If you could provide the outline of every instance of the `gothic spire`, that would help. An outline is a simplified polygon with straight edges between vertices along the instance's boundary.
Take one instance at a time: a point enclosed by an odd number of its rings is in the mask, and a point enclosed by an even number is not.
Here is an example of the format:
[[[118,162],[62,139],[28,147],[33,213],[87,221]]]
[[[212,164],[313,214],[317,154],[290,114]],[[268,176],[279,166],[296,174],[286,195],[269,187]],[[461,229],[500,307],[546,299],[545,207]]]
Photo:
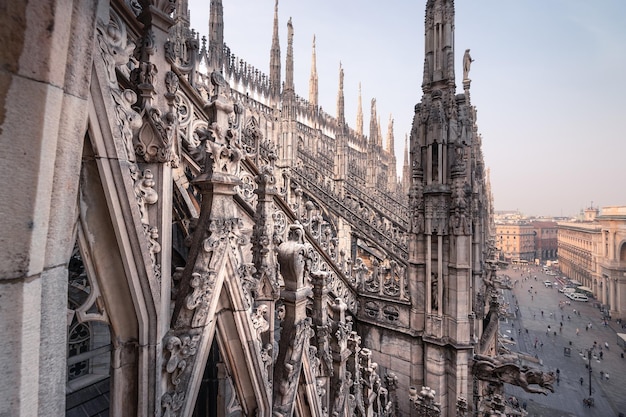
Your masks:
[[[313,36],[312,51],[312,59],[310,80],[309,89],[309,103],[314,107],[318,107],[318,77],[316,67],[316,54],[315,35]]]
[[[270,80],[271,96],[278,97],[280,93],[281,75],[281,63],[280,52],[278,20],[278,0],[276,0],[275,3],[274,18],[273,29],[272,44],[270,54]]]
[[[339,87],[337,101],[337,119],[340,124],[345,124],[345,119],[344,96],[344,72],[340,61],[339,70]]]
[[[372,97],[371,103],[370,126],[369,140],[370,144],[374,145],[378,145],[378,132],[379,130],[377,125],[378,119],[376,108],[376,99]]]
[[[179,0],[176,4],[176,22],[178,23],[183,22],[185,27],[189,28],[190,19],[188,3],[188,0]]]
[[[429,0],[426,7],[425,30],[425,50],[424,75],[422,87],[426,90],[430,90],[434,87],[454,86],[454,0]]]
[[[363,118],[362,99],[361,88],[361,84],[359,81],[358,109],[357,107],[356,129],[357,134],[362,136],[363,134]]]
[[[223,66],[224,29],[222,0],[211,0],[210,7],[209,32],[209,59],[210,67],[214,70],[221,71]]]
[[[408,192],[410,185],[411,175],[409,158],[408,135],[409,134],[405,134],[404,155],[403,167],[402,176],[402,188],[405,193]]]
[[[392,116],[392,114],[390,114],[389,122],[388,124],[387,139],[386,137],[387,152],[388,152],[393,155],[394,153],[394,134],[393,130],[394,124],[394,120]]]
[[[293,50],[293,29],[292,20],[290,17],[288,23],[288,40],[286,62],[286,69],[285,88],[283,89],[293,92],[294,90],[294,73]]]
[[[377,145],[382,148],[383,144],[382,142],[383,140],[382,132],[381,121],[380,116],[378,116],[377,123],[377,130],[378,128],[377,137]]]

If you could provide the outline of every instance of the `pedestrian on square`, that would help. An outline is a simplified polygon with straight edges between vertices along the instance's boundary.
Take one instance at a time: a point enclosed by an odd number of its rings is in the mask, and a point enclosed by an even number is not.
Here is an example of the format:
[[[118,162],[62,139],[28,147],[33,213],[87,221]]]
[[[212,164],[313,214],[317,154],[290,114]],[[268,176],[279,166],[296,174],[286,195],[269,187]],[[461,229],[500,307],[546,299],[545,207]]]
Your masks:
[[[579,380],[580,382],[581,387],[582,386],[584,382],[583,376],[582,378],[581,376]]]
[[[576,333],[577,337],[579,334],[579,330],[580,329],[576,328]]]

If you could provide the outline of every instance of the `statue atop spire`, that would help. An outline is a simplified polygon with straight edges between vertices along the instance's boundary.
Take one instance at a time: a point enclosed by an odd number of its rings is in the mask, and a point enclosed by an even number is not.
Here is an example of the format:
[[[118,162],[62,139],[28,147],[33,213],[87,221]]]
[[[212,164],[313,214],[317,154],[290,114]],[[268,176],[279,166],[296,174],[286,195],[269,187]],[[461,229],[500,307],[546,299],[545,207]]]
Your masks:
[[[474,60],[471,56],[470,53],[470,49],[466,49],[463,59],[463,81],[469,80],[469,75],[471,64]]]
[[[314,107],[318,107],[318,77],[316,67],[316,45],[315,41],[316,41],[315,35],[313,35],[312,52],[312,56],[311,71],[309,87],[309,103]]]

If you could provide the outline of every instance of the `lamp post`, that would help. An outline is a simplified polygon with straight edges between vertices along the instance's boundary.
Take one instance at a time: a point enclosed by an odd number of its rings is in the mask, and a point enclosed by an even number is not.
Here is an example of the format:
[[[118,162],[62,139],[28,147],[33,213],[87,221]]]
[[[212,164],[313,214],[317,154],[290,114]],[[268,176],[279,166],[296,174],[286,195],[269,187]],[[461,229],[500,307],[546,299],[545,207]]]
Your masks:
[[[591,362],[592,352],[590,348],[587,353],[588,357],[588,361],[589,381],[589,397],[593,396],[592,395],[592,394],[591,380],[592,370]]]

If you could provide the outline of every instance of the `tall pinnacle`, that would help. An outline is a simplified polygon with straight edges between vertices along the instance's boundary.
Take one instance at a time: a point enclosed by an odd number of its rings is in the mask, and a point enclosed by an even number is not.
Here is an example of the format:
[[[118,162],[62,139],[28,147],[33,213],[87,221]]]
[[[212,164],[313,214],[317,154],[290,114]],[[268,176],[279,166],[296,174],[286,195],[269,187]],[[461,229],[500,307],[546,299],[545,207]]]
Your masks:
[[[393,130],[394,124],[394,120],[392,116],[392,114],[390,114],[389,122],[388,124],[387,139],[386,137],[387,152],[388,152],[393,155],[394,153],[394,134]]]
[[[422,87],[426,89],[439,86],[454,86],[454,0],[430,0],[427,4],[426,11],[425,28],[426,32],[425,41],[425,50],[424,75]]]
[[[339,88],[337,100],[337,117],[338,121],[341,125],[345,124],[345,119],[344,96],[344,72],[340,61],[339,70]]]
[[[276,0],[275,5],[273,29],[272,43],[270,55],[270,80],[271,96],[278,97],[280,93],[281,75],[281,67],[280,48],[278,31],[278,0]]]
[[[292,20],[290,16],[287,26],[288,26],[288,40],[286,62],[285,86],[285,90],[293,92],[294,90],[294,73],[293,50],[293,29]]]
[[[361,88],[361,84],[359,81],[358,109],[357,107],[356,129],[357,134],[362,136],[363,134],[363,118],[362,99]]]
[[[210,66],[213,70],[221,71],[223,63],[224,29],[223,16],[223,9],[222,0],[211,0],[210,7],[209,32],[209,51],[208,51]]]
[[[376,108],[376,99],[372,97],[371,104],[370,125],[369,142],[373,145],[377,145],[379,141],[378,136],[378,132],[379,130],[377,125],[378,119]]]
[[[312,51],[312,59],[310,80],[309,89],[309,102],[312,106],[317,107],[318,105],[318,77],[316,67],[316,56],[315,35],[313,36]]]

